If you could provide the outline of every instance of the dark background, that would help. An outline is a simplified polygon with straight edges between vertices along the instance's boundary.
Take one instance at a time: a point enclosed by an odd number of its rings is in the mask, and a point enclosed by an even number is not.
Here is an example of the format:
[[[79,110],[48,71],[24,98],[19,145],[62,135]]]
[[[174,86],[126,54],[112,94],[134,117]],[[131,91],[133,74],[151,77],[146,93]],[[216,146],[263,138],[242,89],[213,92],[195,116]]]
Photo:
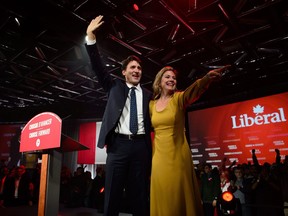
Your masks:
[[[90,68],[86,52],[84,48],[86,27],[93,18],[100,14],[104,15],[105,24],[97,32],[97,39],[104,62],[109,72],[117,79],[121,79],[120,62],[130,54],[138,55],[144,62],[142,83],[149,89],[158,70],[165,65],[170,65],[179,70],[178,89],[183,89],[210,70],[228,64],[233,65],[220,82],[214,83],[206,93],[192,106],[197,107],[205,107],[234,102],[285,91],[288,89],[288,61],[287,54],[288,24],[288,5],[286,0],[176,0],[148,0],[142,1],[118,0],[2,0],[0,6],[0,123],[27,121],[40,112],[48,111],[56,113],[64,120],[83,119],[101,119],[107,98]],[[138,3],[139,11],[133,10],[132,3]]]

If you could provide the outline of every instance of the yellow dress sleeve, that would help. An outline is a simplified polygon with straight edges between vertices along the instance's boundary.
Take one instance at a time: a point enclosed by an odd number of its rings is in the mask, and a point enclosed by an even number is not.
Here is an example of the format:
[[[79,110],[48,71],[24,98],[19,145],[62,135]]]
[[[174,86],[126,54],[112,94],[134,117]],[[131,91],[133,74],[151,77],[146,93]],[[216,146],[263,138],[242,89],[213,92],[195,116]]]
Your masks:
[[[179,98],[178,96],[179,104],[179,105],[181,109],[185,109],[186,107],[194,102],[207,90],[210,83],[211,83],[210,79],[206,76],[205,76],[202,78],[197,80],[193,83],[187,88],[184,91],[180,92],[179,93]]]

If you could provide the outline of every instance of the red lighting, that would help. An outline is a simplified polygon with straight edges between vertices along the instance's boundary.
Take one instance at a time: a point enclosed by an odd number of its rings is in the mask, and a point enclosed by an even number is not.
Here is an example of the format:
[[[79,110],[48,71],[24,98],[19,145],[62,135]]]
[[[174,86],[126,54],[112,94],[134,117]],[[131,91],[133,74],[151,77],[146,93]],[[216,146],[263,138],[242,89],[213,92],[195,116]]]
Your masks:
[[[222,199],[227,202],[230,202],[233,198],[233,194],[231,192],[227,191],[222,194]]]
[[[100,190],[100,193],[103,193],[104,192],[104,188],[103,186]]]
[[[135,3],[133,4],[133,8],[136,12],[137,11],[139,10],[139,6]]]

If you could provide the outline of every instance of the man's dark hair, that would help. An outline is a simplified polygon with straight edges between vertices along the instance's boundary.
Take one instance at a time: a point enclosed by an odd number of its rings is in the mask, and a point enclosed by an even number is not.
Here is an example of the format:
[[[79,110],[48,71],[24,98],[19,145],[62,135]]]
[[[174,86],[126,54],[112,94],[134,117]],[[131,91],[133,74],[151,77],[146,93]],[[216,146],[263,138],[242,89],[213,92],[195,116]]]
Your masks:
[[[142,68],[142,61],[137,56],[133,55],[130,56],[129,55],[126,59],[122,61],[122,65],[121,70],[125,70],[126,69],[128,64],[132,61],[135,61],[139,63]]]
[[[204,167],[207,166],[211,169],[212,167],[213,166],[209,163],[204,163]]]

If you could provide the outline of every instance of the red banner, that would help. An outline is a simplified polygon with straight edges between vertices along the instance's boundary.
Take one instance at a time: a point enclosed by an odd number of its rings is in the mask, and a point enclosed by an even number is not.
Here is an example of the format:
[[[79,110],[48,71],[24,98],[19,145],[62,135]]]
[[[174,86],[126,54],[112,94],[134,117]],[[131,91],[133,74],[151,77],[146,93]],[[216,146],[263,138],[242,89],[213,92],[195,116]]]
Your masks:
[[[79,132],[79,142],[89,148],[89,150],[85,150],[81,151],[78,152],[78,156],[77,163],[80,164],[105,164],[107,155],[106,152],[106,148],[101,149],[97,147],[97,144],[100,130],[102,122],[86,122],[88,123],[83,123],[80,125]]]
[[[279,149],[283,160],[288,151],[288,93],[283,93],[274,95],[221,106],[194,111],[188,113],[190,145],[195,165],[202,162],[207,162],[219,166],[221,163],[222,158],[226,157],[231,162],[235,160],[238,163],[243,163],[252,162],[252,156],[251,152],[254,148],[260,164],[267,162],[271,163],[275,162],[275,149]]]
[[[85,150],[78,152],[78,158],[77,163],[80,164],[94,164],[95,162],[96,142],[96,122],[92,122],[88,123],[84,123],[80,125],[79,132],[79,142],[82,143],[89,148],[91,148],[89,150]]]
[[[21,136],[20,148],[20,152],[33,151],[48,149],[55,148],[59,148],[61,144],[61,132],[62,120],[56,114],[49,112],[45,112],[40,114],[39,114],[32,118],[25,126],[22,131]]]

